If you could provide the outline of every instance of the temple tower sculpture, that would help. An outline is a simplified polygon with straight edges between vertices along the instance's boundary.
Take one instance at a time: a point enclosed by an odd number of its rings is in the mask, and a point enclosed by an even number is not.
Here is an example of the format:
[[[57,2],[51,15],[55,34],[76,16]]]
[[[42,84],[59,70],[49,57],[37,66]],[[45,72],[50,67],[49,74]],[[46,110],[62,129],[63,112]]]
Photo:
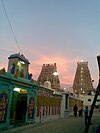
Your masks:
[[[25,56],[19,53],[17,54],[12,54],[9,58],[8,56],[9,61],[8,66],[8,72],[14,75],[15,75],[19,76],[17,77],[28,78],[28,72],[29,64],[30,64],[28,60],[24,57]]]
[[[88,62],[86,62],[80,61],[82,62],[77,62],[77,67],[75,76],[73,86],[73,92],[77,94],[90,94],[88,93],[92,91],[90,90],[93,90],[93,85],[90,73],[88,66]]]
[[[51,84],[51,88],[56,90],[60,90],[61,86],[60,88],[60,82],[59,77],[57,73],[57,68],[56,63],[52,64],[43,64],[40,74],[37,81],[39,82],[37,83],[41,83],[39,84],[44,85],[45,81],[49,81]]]

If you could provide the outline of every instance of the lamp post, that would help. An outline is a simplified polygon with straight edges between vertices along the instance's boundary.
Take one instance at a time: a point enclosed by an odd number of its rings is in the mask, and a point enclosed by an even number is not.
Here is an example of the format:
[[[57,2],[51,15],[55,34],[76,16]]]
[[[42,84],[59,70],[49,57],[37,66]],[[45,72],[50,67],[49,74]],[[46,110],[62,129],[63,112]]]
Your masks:
[[[96,91],[93,102],[91,106],[91,110],[90,111],[87,125],[85,129],[84,133],[88,133],[89,127],[91,125],[91,121],[93,113],[94,107],[96,103],[97,98],[100,92],[100,55],[98,56],[97,57],[98,64],[99,70],[99,81],[98,85],[96,89]]]

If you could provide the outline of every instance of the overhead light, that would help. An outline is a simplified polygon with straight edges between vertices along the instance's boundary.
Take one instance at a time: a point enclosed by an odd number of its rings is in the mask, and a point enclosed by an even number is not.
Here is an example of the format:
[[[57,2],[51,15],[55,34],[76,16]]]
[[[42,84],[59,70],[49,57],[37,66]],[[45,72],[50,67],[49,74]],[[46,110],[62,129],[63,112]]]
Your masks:
[[[82,91],[82,88],[81,89]],[[84,91],[83,90],[83,92],[84,92]]]
[[[83,60],[80,61],[83,62]]]
[[[59,74],[56,72],[54,72],[53,75],[56,76]]]
[[[21,91],[21,89],[16,87],[15,86],[14,91],[19,92]]]
[[[21,93],[27,93],[27,90],[15,87],[14,90],[15,91]]]
[[[21,61],[20,62],[21,64],[25,64],[25,62]]]

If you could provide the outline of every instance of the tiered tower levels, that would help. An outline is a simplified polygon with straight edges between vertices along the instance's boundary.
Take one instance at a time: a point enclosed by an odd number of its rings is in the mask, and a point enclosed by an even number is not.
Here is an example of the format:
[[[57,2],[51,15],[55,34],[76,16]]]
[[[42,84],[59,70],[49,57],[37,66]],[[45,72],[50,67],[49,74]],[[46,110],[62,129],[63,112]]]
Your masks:
[[[40,74],[38,78],[38,82],[42,85],[44,85],[45,80],[46,81],[49,81],[51,84],[51,88],[57,90],[61,89],[60,88],[60,83],[59,76],[58,75],[54,75],[54,72],[57,72],[57,68],[56,63],[52,64],[43,64]]]
[[[90,73],[88,66],[88,62],[77,62],[77,68],[75,76],[73,85],[73,89],[74,93],[81,94],[88,94],[92,89],[93,91],[93,85]]]

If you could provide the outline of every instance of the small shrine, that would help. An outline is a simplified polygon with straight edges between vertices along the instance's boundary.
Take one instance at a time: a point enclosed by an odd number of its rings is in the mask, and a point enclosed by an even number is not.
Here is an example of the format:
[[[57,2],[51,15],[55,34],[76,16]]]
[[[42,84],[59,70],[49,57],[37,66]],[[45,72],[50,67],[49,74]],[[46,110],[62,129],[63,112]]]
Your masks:
[[[27,60],[23,54],[17,53],[19,54],[14,54],[9,57],[8,56],[9,61],[8,66],[8,72],[16,76],[17,77],[18,76],[19,77],[26,78],[27,80],[28,76],[28,72],[29,64],[30,64],[28,60]]]
[[[0,73],[0,128],[9,128],[10,125],[21,123],[27,123],[34,122],[35,120],[36,111],[36,106],[37,90],[39,87],[37,83],[32,79],[32,74],[29,74],[28,70],[29,68],[29,62],[25,57],[25,56],[19,53],[20,54],[14,54],[9,57],[8,56],[9,61],[8,64],[8,68],[7,73],[4,67],[2,70],[1,68]]]

